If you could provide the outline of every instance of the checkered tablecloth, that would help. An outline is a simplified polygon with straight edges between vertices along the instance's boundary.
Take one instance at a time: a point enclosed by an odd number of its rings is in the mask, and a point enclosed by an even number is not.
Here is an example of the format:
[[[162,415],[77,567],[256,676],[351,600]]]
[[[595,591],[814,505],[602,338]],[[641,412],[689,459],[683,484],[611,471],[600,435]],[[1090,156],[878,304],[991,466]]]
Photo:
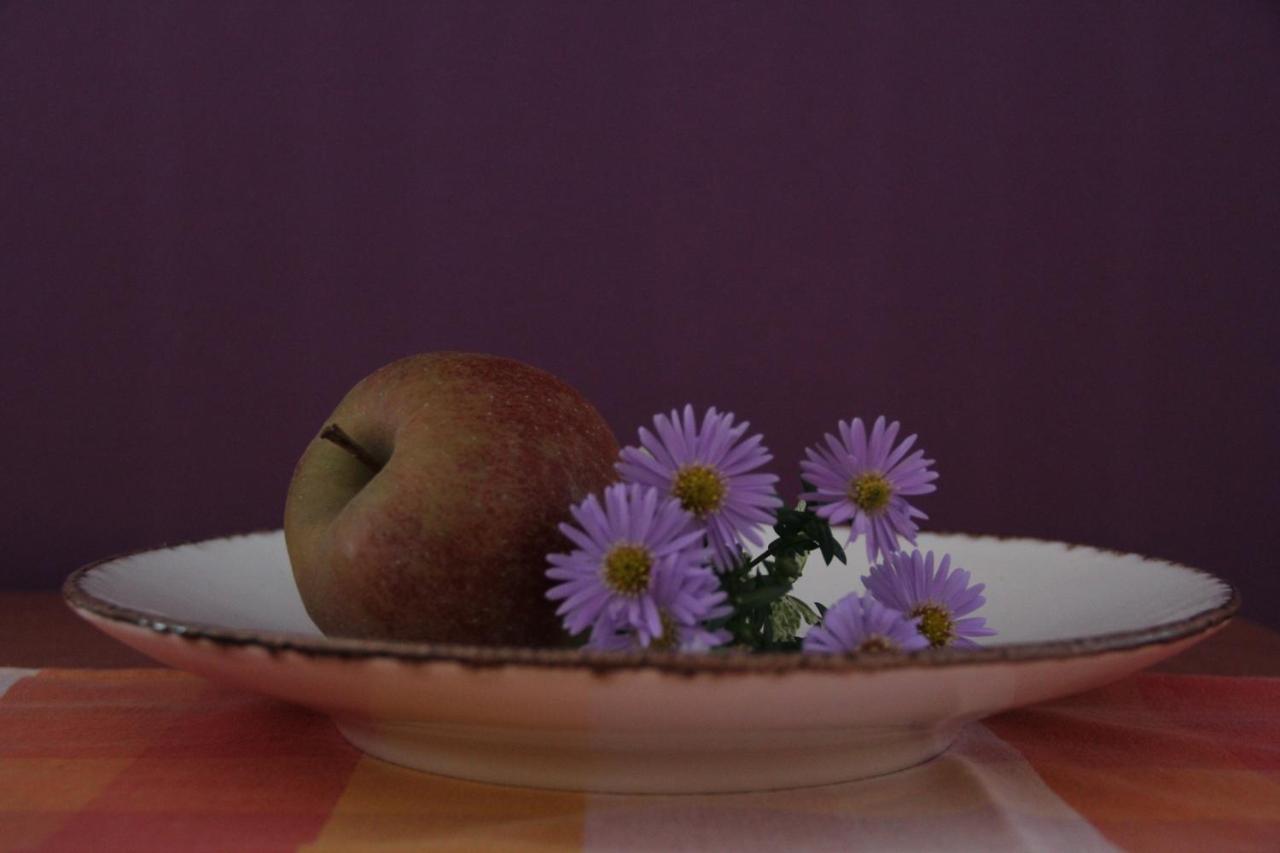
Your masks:
[[[0,670],[0,849],[171,850],[403,849],[408,850],[967,850],[1077,850],[1117,848],[1152,851],[1251,849],[1280,850],[1280,679],[1142,675],[1091,693],[1000,716],[968,727],[950,752],[926,765],[875,780],[784,792],[711,796],[604,796],[495,787],[412,772],[363,756],[344,742],[327,718],[268,699],[227,689],[178,672],[158,670]]]

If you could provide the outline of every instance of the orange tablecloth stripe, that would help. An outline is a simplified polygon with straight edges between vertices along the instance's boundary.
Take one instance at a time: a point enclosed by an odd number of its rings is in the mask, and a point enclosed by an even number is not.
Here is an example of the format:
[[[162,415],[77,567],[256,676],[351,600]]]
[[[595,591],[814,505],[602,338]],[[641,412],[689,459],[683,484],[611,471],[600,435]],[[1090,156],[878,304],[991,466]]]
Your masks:
[[[326,718],[277,702],[215,686],[200,679],[164,670],[45,671],[15,683],[0,702],[0,844],[13,849],[44,845],[54,848],[148,849],[291,849],[317,836],[347,784],[360,755],[339,738]]]

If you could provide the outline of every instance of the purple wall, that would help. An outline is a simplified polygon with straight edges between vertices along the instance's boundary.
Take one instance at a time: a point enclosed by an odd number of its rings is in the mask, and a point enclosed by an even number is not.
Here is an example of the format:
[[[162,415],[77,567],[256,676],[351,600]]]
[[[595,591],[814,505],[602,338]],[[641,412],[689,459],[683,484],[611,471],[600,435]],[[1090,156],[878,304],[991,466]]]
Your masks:
[[[941,492],[921,504],[938,528],[1035,535],[1145,552],[1213,569],[1243,587],[1248,614],[1272,620],[1280,610],[1280,299],[1280,13],[1274,3],[692,4],[412,4],[396,12],[354,4],[17,3],[0,4],[0,410],[4,414],[3,585],[52,586],[79,563],[122,550],[278,524],[286,483],[299,450],[348,386],[380,364],[407,353],[452,347],[503,353],[552,369],[593,398],[624,439],[653,411],[689,400],[732,408],[764,430],[788,476],[801,449],[844,416],[889,412],[918,432],[942,471]]]

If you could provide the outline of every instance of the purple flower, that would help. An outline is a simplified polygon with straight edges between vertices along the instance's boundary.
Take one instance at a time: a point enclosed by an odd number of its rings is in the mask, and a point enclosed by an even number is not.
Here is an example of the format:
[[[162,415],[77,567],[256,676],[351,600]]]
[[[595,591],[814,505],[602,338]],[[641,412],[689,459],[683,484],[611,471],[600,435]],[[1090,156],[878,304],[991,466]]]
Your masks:
[[[642,647],[668,636],[672,625],[692,626],[708,618],[726,599],[713,572],[704,565],[711,552],[701,545],[703,533],[689,513],[651,487],[618,484],[605,488],[603,505],[593,494],[570,510],[577,525],[561,524],[559,529],[578,547],[568,554],[548,554],[548,577],[557,582],[547,593],[549,599],[562,601],[557,611],[571,635],[592,628],[592,645],[598,647],[617,631],[632,632]]]
[[[607,650],[635,650],[645,648],[660,650],[705,651],[728,642],[732,638],[728,631],[707,629],[705,622],[729,615],[732,611],[714,573],[708,569],[698,573],[664,572],[655,577],[652,593],[658,607],[662,626],[661,634],[654,634],[626,626],[619,627],[604,619],[595,626],[588,647]],[[678,604],[681,600],[698,602],[696,607],[682,609]]]
[[[655,487],[677,499],[682,507],[693,515],[705,530],[717,567],[726,568],[735,563],[742,539],[760,547],[764,542],[756,528],[773,522],[772,510],[782,504],[775,491],[776,475],[752,472],[772,459],[759,434],[743,439],[749,423],[734,424],[734,414],[708,409],[699,427],[690,404],[682,411],[653,417],[656,435],[643,427],[639,429],[640,447],[625,447],[616,468],[625,481]]]
[[[851,593],[840,600],[825,613],[821,624],[810,630],[804,639],[803,648],[805,652],[836,654],[853,652],[868,653],[911,651],[925,648],[930,644],[919,632],[916,622],[905,617],[901,612],[885,607],[872,597]]]
[[[979,648],[970,638],[996,635],[996,631],[986,627],[985,618],[968,616],[984,604],[983,584],[970,585],[970,572],[960,568],[951,569],[951,555],[943,555],[936,567],[932,550],[923,556],[918,549],[909,554],[900,552],[887,556],[883,563],[871,567],[869,575],[861,578],[868,592],[881,603],[919,620],[919,632],[935,647]]]
[[[924,450],[917,450],[907,455],[918,436],[911,435],[894,447],[900,424],[895,421],[886,428],[885,417],[876,419],[869,439],[860,418],[838,424],[839,438],[828,433],[825,437],[826,445],[808,448],[801,466],[804,477],[814,488],[802,494],[803,499],[817,506],[816,512],[834,526],[851,521],[850,544],[865,533],[868,560],[897,551],[899,535],[914,544],[918,528],[912,519],[928,517],[906,501],[906,497],[933,492],[938,474],[928,468],[934,461],[923,458]]]

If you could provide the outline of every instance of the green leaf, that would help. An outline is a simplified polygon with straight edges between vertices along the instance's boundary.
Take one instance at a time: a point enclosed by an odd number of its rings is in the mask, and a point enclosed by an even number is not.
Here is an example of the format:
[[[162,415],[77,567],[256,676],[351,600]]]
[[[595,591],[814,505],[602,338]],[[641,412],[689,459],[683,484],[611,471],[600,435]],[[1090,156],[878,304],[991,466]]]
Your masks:
[[[774,562],[773,573],[792,581],[800,577],[803,572],[806,556],[806,552],[802,550],[783,552]]]
[[[818,621],[819,617],[807,604],[794,596],[786,595],[771,605],[769,622],[773,640],[780,642],[793,640],[797,637],[802,624],[815,625]]]
[[[801,614],[794,604],[794,600],[789,596],[785,596],[772,604],[770,612],[769,624],[772,629],[773,637],[782,640],[792,639],[797,635],[802,623]]]
[[[819,614],[805,602],[793,596],[788,595],[785,600],[791,602],[800,613],[801,617],[807,624],[812,625],[818,624],[821,618]]]
[[[739,609],[753,609],[768,605],[781,598],[790,590],[790,584],[770,585],[758,587],[746,593],[739,598]]]

